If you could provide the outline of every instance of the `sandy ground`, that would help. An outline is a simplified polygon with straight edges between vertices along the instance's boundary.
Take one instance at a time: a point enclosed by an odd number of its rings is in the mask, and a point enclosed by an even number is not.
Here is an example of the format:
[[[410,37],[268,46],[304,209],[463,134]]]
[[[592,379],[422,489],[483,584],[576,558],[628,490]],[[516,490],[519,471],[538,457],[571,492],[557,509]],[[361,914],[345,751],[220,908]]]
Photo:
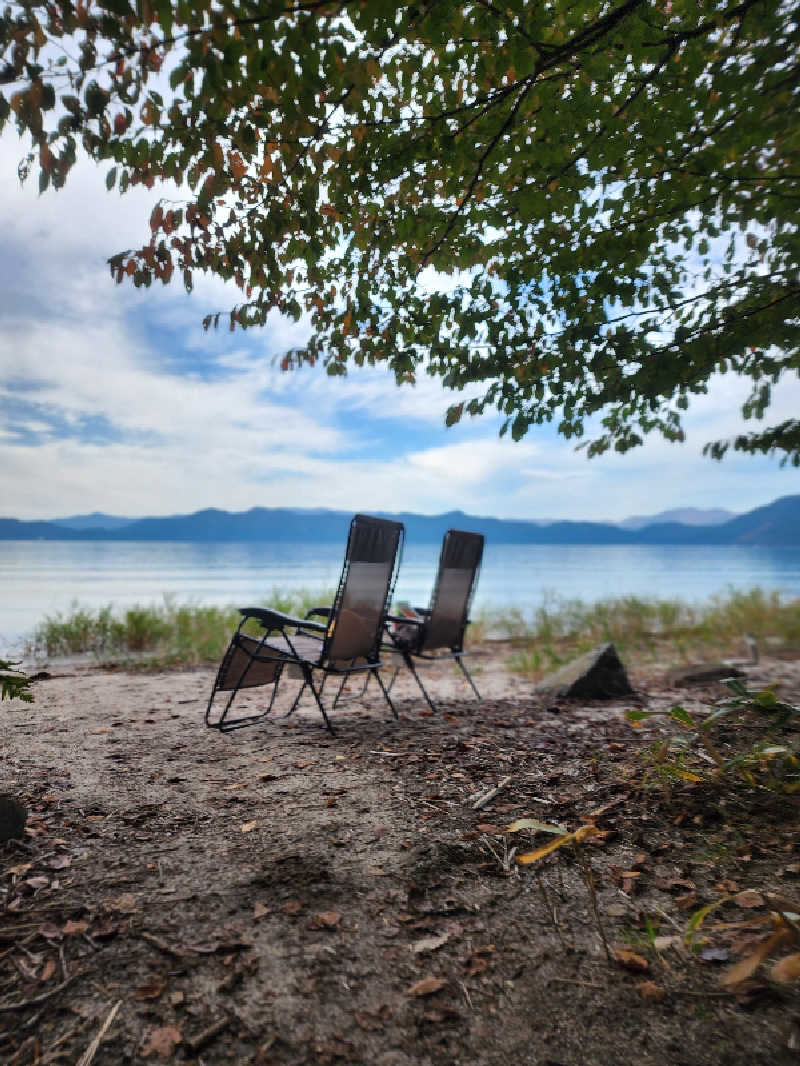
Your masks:
[[[798,898],[797,799],[759,794],[756,802],[697,788],[674,791],[642,785],[638,752],[656,739],[655,727],[636,734],[621,718],[629,704],[555,705],[505,668],[506,647],[484,646],[470,660],[484,699],[479,705],[451,664],[425,668],[439,711],[430,712],[407,675],[394,688],[400,719],[395,722],[376,689],[334,714],[337,736],[329,735],[309,698],[293,718],[223,735],[202,725],[212,669],[152,673],[75,669],[36,683],[36,704],[4,703],[0,790],[22,797],[30,810],[26,839],[0,846],[3,912],[0,921],[0,1060],[10,1064],[159,1062],[286,1064],[540,1064],[549,1066],[796,1062],[800,1001],[794,989],[760,977],[731,992],[718,979],[750,942],[710,939],[692,955],[682,944],[688,918],[705,903],[752,888],[762,901],[746,909],[731,901],[719,910],[731,924],[771,920],[765,892]],[[577,854],[566,847],[541,863],[519,866],[510,850],[537,847],[553,837],[527,831],[512,837],[502,829],[523,816],[574,829],[592,820],[601,834]],[[632,678],[645,706],[707,706],[722,690],[670,691],[655,666]],[[779,681],[785,697],[800,698],[800,664],[773,660],[751,670],[753,685]],[[610,962],[602,939],[642,961]],[[476,810],[475,799],[503,782],[499,795]],[[263,703],[263,688],[241,701]]]

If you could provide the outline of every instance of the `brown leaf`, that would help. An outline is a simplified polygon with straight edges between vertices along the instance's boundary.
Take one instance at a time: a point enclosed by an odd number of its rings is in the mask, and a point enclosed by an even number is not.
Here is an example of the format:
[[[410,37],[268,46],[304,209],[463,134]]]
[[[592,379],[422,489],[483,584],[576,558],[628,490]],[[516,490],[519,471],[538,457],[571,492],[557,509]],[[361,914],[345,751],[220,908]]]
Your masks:
[[[492,835],[500,835],[504,834],[505,830],[493,823],[480,823],[475,826],[475,829],[479,832]]]
[[[40,981],[44,982],[50,979],[54,974],[56,970],[56,964],[54,959],[50,958],[46,962],[39,978]]]
[[[334,910],[323,912],[316,914],[316,924],[322,927],[332,929],[339,925],[342,915]]]
[[[795,953],[785,957],[777,962],[772,968],[770,972],[770,977],[774,980],[781,983],[786,983],[800,979],[800,953]]]
[[[255,820],[242,824],[239,828],[240,832],[244,833],[248,833],[254,831],[258,826],[257,820]]]
[[[647,981],[639,982],[636,987],[642,999],[648,1002],[661,1002],[666,996],[665,990],[652,981]]]
[[[69,856],[64,854],[59,854],[50,859],[47,864],[50,869],[57,870],[62,870],[71,867],[71,860]]]
[[[127,914],[134,913],[138,908],[137,900],[138,896],[133,893],[124,893],[107,904],[108,909],[120,913]]]
[[[436,950],[442,946],[449,940],[450,934],[445,932],[437,936],[424,938],[416,942],[412,945],[413,952],[417,954]]]
[[[136,988],[134,992],[134,998],[140,1001],[156,1000],[161,996],[166,987],[166,983],[158,980],[153,980]]]
[[[66,935],[70,935],[81,934],[87,932],[89,927],[89,922],[86,920],[73,921],[75,920],[68,920],[63,927],[63,933]]]
[[[416,982],[407,989],[407,995],[417,997],[425,997],[433,994],[439,991],[447,985],[447,979],[430,976]]]
[[[256,920],[266,916],[270,913],[270,908],[264,903],[260,901],[255,901],[253,908],[253,918]]]
[[[760,907],[765,905],[765,899],[761,894],[754,890],[748,889],[737,894],[734,898],[734,902],[739,906],[745,908],[753,908]]]
[[[295,916],[301,912],[303,908],[303,906],[301,902],[297,900],[290,900],[282,905],[281,909],[284,914],[291,917]]]
[[[143,1058],[153,1054],[157,1057],[165,1059],[171,1057],[177,1045],[183,1042],[183,1036],[180,1030],[173,1026],[166,1026],[151,1031],[147,1042],[142,1048],[140,1053]]]
[[[793,932],[787,928],[783,928],[776,931],[773,935],[763,942],[748,956],[741,960],[728,970],[721,978],[721,985],[730,987],[744,982],[754,974],[760,964],[775,950],[782,944],[789,940],[793,939]]]
[[[612,956],[617,963],[627,969],[638,972],[644,972],[649,970],[649,963],[644,957],[634,952],[627,949],[616,949],[612,951]]]

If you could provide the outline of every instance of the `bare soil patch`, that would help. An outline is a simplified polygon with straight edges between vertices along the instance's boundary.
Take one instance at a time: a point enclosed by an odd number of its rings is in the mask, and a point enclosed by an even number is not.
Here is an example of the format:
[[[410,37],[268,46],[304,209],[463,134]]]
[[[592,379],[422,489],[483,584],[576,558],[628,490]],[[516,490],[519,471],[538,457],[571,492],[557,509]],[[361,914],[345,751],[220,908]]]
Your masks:
[[[769,932],[775,894],[800,906],[797,799],[769,792],[644,785],[638,750],[652,742],[658,725],[637,733],[621,718],[630,702],[551,705],[503,666],[503,648],[486,646],[471,659],[485,700],[478,706],[450,665],[426,671],[441,711],[431,714],[407,677],[396,688],[401,719],[394,722],[377,691],[335,713],[337,736],[329,737],[310,701],[292,718],[221,736],[201,723],[214,671],[204,669],[153,674],[78,669],[37,683],[35,705],[4,704],[0,790],[22,797],[30,812],[25,841],[0,845],[0,1059],[9,1064],[225,1063],[408,1066],[415,1064],[582,1066],[719,1063],[734,1066],[796,1062],[800,1045],[798,983],[773,981],[766,963],[735,988],[720,984],[720,976]],[[592,820],[600,832],[576,853],[567,847],[528,867],[509,854],[540,846],[552,837],[502,831],[522,816],[574,829]],[[706,706],[721,690],[669,691],[655,670],[631,677],[644,706]],[[785,698],[800,699],[800,663],[770,661],[748,671],[753,685],[779,681]],[[690,951],[683,937],[691,914],[726,896],[721,904]],[[500,794],[477,811],[472,801],[508,778]],[[609,961],[602,937],[623,955]]]

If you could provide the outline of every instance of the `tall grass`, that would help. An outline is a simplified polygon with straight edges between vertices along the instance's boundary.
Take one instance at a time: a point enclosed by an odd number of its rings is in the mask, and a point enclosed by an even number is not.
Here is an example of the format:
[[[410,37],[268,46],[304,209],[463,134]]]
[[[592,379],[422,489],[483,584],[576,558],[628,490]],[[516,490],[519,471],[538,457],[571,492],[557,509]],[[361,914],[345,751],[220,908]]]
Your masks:
[[[599,642],[613,642],[627,662],[682,662],[714,657],[744,656],[747,652],[743,640],[744,633],[753,635],[763,651],[791,648],[800,655],[800,600],[786,600],[777,593],[754,589],[747,592],[732,591],[699,605],[679,601],[626,597],[596,602],[550,598],[527,614],[516,608],[477,611],[466,635],[472,645],[492,637],[511,640],[515,646],[509,663],[514,670],[536,678]],[[168,600],[161,605],[132,607],[118,610],[108,606],[92,610],[75,604],[69,612],[46,617],[36,628],[26,648],[26,656],[37,659],[91,653],[101,660],[142,657],[158,662],[188,664],[219,661],[241,616],[235,608],[176,604]],[[332,602],[332,593],[284,592],[276,589],[264,604],[300,618],[312,607]]]
[[[484,612],[477,616],[478,633],[512,640],[516,648],[509,663],[514,670],[535,677],[551,670],[598,643],[613,642],[622,656],[634,663],[653,661],[680,663],[710,658],[747,656],[744,634],[753,635],[762,651],[793,649],[800,656],[800,600],[787,600],[777,592],[755,588],[746,592],[731,590],[699,605],[679,600],[660,600],[629,596],[589,603],[579,600],[551,599],[535,608],[527,619],[520,611]]]
[[[128,657],[144,657],[160,662],[190,664],[218,661],[241,617],[237,608],[193,605],[178,605],[167,599],[162,605],[136,606],[118,610],[110,606],[92,609],[75,604],[68,612],[47,616],[35,629],[25,648],[26,657],[39,659],[90,653],[102,661]],[[276,590],[263,605],[302,618],[311,607],[332,602],[332,593],[291,592]]]

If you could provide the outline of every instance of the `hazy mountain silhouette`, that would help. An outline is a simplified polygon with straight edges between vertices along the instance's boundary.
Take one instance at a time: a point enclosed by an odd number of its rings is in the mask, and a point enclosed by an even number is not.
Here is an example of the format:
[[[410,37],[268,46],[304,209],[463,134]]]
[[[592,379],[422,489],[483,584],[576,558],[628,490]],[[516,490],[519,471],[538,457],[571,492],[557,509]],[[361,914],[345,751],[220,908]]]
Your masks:
[[[658,522],[633,530],[610,523],[563,521],[544,523],[476,516],[457,511],[433,516],[403,513],[382,515],[404,521],[409,542],[438,542],[448,528],[463,528],[483,532],[491,543],[592,544],[800,545],[800,495],[782,497],[770,504],[715,525],[698,526],[672,522]],[[128,520],[105,515],[78,516],[58,522],[26,522],[11,518],[0,519],[0,539],[90,540],[296,542],[312,543],[341,542],[346,535],[352,513],[323,509],[257,508],[235,513],[210,508],[191,514]],[[117,521],[117,529],[99,524]],[[75,524],[91,518],[89,525]]]

